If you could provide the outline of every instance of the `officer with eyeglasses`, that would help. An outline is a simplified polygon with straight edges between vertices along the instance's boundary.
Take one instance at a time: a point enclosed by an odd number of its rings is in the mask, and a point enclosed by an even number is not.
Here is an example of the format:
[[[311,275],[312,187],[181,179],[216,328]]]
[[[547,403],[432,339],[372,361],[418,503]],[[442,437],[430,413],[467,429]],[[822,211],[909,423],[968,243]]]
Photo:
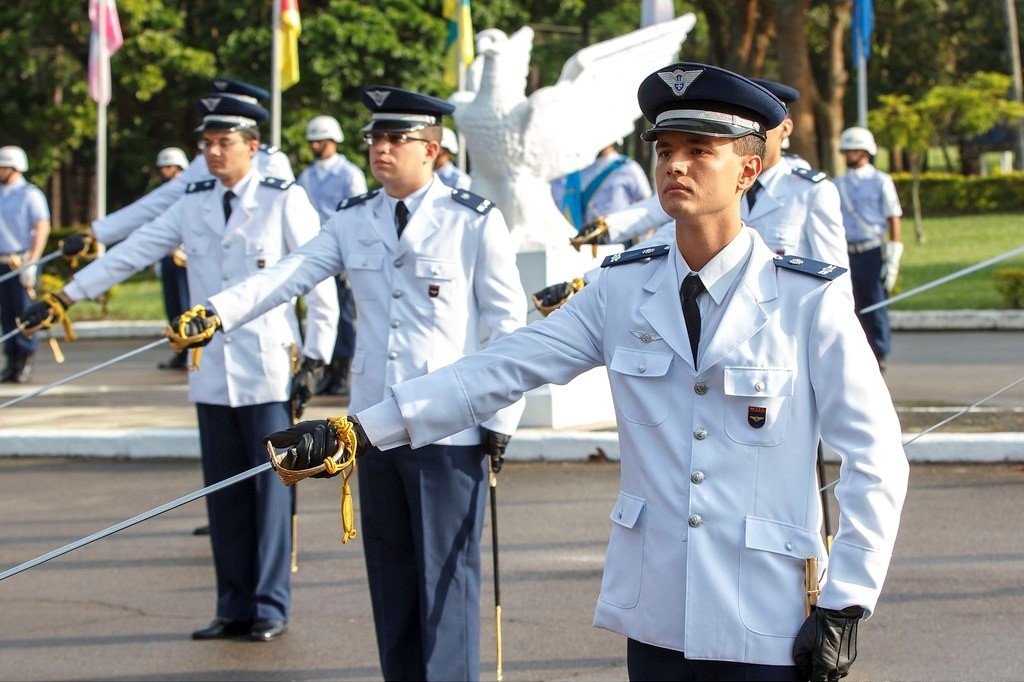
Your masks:
[[[487,199],[445,186],[432,169],[440,148],[442,118],[455,108],[442,100],[387,86],[373,86],[364,91],[361,101],[373,113],[363,135],[369,149],[369,168],[383,188],[347,199],[311,242],[272,267],[208,299],[207,316],[195,325],[220,327],[226,334],[346,267],[357,306],[357,348],[353,359],[350,410],[356,412],[389,397],[391,385],[447,365],[479,349],[479,322],[487,323],[490,343],[524,325],[526,305],[509,230],[499,210]],[[486,497],[487,456],[497,467],[521,414],[523,403],[514,401],[484,423],[417,448],[398,448],[363,458],[358,470],[362,531],[381,668],[385,679],[474,680],[479,678],[480,600],[480,543]]]

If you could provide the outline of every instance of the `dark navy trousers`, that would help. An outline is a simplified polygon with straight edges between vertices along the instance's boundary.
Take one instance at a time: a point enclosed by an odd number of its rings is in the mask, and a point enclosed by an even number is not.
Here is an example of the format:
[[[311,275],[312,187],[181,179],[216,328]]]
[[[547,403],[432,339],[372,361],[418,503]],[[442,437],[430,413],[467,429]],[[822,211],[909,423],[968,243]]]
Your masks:
[[[337,331],[336,342],[333,354],[333,359],[343,359],[352,358],[355,353],[355,342],[356,338],[355,325],[356,308],[352,291],[346,278],[339,276],[335,278],[336,282],[340,313]]]
[[[882,247],[859,253],[849,253],[851,280],[855,307],[858,311],[864,307],[884,300],[888,297],[881,278],[882,263]],[[858,314],[858,318],[865,332],[876,358],[885,358],[891,351],[891,332],[887,306],[866,314]]]
[[[4,335],[16,328],[16,320],[31,303],[26,290],[16,275],[0,284],[0,329]],[[35,335],[28,339],[24,334],[17,334],[5,341],[3,351],[8,357],[17,354],[34,354],[37,344]],[[0,264],[0,275],[5,275],[12,270],[5,261]]]
[[[166,313],[169,321],[190,308],[190,301],[187,276],[187,268],[179,266],[174,262],[173,256],[165,256],[161,262],[161,274],[163,298]]]
[[[206,497],[217,586],[217,617],[237,621],[264,619],[288,621],[290,601],[291,490],[283,486],[272,469]],[[202,465],[206,485],[210,485],[268,461],[266,446],[260,441],[264,435],[288,428],[291,422],[288,403],[282,402],[239,407],[197,403]]]
[[[673,682],[695,682],[708,680],[778,682],[796,682],[799,678],[796,666],[776,666],[722,661],[688,660],[684,653],[651,645],[628,639],[627,648],[627,670],[630,681]]]
[[[385,451],[374,450],[359,459],[358,471],[363,539],[381,668],[385,680],[479,680],[480,603],[480,541],[486,504],[486,461],[479,446],[432,445],[417,449],[401,447]]]

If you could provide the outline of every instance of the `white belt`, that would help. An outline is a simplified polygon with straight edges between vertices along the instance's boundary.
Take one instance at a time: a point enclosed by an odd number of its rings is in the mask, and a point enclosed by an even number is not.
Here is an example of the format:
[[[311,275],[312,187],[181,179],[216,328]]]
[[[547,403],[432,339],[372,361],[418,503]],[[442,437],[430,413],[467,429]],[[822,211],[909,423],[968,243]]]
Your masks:
[[[859,254],[881,247],[883,242],[880,238],[875,238],[869,240],[847,244],[849,254]]]

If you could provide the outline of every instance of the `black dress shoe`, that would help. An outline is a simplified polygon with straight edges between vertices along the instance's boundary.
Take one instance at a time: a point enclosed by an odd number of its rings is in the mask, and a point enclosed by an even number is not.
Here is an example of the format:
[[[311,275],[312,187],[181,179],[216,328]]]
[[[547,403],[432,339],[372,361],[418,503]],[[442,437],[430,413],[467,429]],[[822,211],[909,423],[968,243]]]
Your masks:
[[[204,525],[194,529],[192,534],[195,536],[210,536],[210,529],[209,525]]]
[[[241,637],[248,635],[253,625],[252,621],[235,621],[219,618],[215,618],[208,627],[194,631],[191,635],[192,640],[206,640],[225,639]]]
[[[272,619],[259,619],[254,622],[251,628],[249,635],[252,641],[271,641],[278,638],[284,634],[286,630],[286,622]]]
[[[161,362],[157,365],[159,369],[174,370],[187,370],[187,352],[182,352],[180,353],[175,353],[169,360]]]

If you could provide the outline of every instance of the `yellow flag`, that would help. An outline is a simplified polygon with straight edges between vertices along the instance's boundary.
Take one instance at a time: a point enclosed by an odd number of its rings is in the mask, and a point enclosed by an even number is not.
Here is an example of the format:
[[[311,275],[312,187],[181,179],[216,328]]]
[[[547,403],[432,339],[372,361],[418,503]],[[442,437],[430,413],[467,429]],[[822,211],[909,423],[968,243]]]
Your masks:
[[[281,4],[280,24],[277,30],[280,31],[279,50],[279,66],[282,92],[300,80],[298,52],[298,40],[301,30],[298,0],[278,0]]]
[[[460,66],[467,66],[472,63],[475,55],[474,46],[474,36],[472,27],[471,16],[470,0],[444,0],[443,5],[442,16],[448,20],[448,36],[446,42],[446,56],[445,81],[449,86],[454,88],[458,86],[458,77]]]

